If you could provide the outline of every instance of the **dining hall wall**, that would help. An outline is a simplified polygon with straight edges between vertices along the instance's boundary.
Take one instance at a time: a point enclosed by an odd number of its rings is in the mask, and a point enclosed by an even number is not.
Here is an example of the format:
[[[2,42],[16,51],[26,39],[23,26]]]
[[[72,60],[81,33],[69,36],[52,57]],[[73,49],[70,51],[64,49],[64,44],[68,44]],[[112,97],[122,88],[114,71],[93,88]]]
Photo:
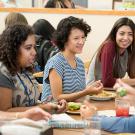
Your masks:
[[[77,55],[85,62],[90,60],[95,52],[102,42],[106,37],[110,31],[115,21],[120,18],[124,16],[122,15],[109,15],[91,14],[78,14],[71,13],[73,14],[55,13],[47,13],[41,12],[37,13],[27,12],[22,12],[22,13],[27,19],[29,24],[31,25],[38,19],[42,18],[46,19],[51,22],[56,29],[58,23],[61,19],[69,16],[73,16],[77,17],[82,18],[90,25],[92,30],[90,34],[88,36],[83,50],[82,54]],[[0,29],[0,34],[4,29],[4,22],[6,15],[10,12],[0,12],[0,18],[1,22]],[[131,18],[135,23],[135,16],[131,16],[133,15],[127,17]]]

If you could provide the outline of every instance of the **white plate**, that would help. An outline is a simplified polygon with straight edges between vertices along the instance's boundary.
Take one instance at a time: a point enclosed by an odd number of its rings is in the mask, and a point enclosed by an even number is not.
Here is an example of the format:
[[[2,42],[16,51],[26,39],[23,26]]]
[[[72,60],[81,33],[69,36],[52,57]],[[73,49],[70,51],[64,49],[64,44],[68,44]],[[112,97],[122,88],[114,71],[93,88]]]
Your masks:
[[[111,91],[116,91],[116,89],[109,87],[103,87],[104,90]]]
[[[100,101],[107,101],[113,99],[113,97],[103,97],[105,98],[101,97],[103,98],[99,97],[91,96],[90,97],[91,100]]]
[[[78,114],[79,116],[80,112],[80,108],[79,110],[71,111],[72,110],[67,110],[66,113],[71,114]]]
[[[116,97],[116,94],[112,92],[106,92],[110,94],[110,96],[102,97],[95,95],[90,96],[91,101],[92,100],[101,101],[105,101],[110,100]]]

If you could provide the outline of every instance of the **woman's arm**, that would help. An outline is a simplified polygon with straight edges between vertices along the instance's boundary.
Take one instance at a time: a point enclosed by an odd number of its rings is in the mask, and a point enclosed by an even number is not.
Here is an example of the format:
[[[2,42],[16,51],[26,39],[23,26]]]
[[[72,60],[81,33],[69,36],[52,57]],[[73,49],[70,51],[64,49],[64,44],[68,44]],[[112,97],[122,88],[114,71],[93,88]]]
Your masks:
[[[113,87],[114,83],[115,85],[116,80],[117,79],[113,77],[113,64],[115,52],[114,51],[113,45],[110,45],[106,44],[102,50],[101,55],[101,66],[102,72],[101,70],[102,74],[102,82],[105,88],[106,87]]]
[[[126,83],[131,86],[135,86],[135,79],[126,78],[128,79],[124,78],[120,80],[122,80],[125,84]]]
[[[132,133],[130,132],[134,133],[135,131],[134,125],[135,123],[135,116],[127,117],[106,117],[102,116],[104,117],[99,117],[101,120],[101,128],[107,131],[113,132],[115,133],[128,132]]]
[[[34,120],[40,120],[44,119],[49,120],[47,119],[51,118],[51,114],[50,114],[47,112],[46,112],[38,107],[34,107],[34,108],[28,110],[24,112],[4,112],[0,111],[0,116],[3,117],[1,118],[5,120],[8,119],[6,120],[11,119],[26,118],[28,118]]]
[[[103,86],[100,81],[95,84],[89,86],[83,90],[81,91],[69,94],[63,94],[62,85],[62,80],[60,76],[56,71],[57,70],[53,69],[50,71],[49,78],[51,89],[52,94],[53,98],[57,100],[64,99],[68,101],[73,101],[78,99],[89,94],[96,93],[100,92],[101,91]]]
[[[13,107],[12,104],[12,96],[13,92],[12,94],[13,90],[12,89],[0,87],[0,100],[1,98],[0,106],[0,110],[2,111],[17,112],[22,112],[33,108],[36,107],[36,106],[26,107]],[[37,105],[38,108],[39,107],[46,111],[50,112],[54,110],[58,110],[58,113],[61,109],[61,112],[65,110],[66,106],[66,105],[64,102],[62,105],[62,109],[59,107],[60,106],[52,103],[45,103]]]

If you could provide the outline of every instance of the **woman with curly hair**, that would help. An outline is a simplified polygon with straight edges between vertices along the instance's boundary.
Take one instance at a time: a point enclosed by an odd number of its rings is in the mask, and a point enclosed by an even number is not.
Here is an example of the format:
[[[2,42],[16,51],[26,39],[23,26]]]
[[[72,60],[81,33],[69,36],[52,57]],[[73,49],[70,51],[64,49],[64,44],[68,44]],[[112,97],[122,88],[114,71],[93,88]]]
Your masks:
[[[39,86],[32,74],[32,69],[36,54],[35,47],[35,36],[33,31],[31,27],[27,25],[18,24],[7,27],[0,36],[0,95],[1,99],[0,106],[0,110],[17,111],[23,111],[37,105],[37,99],[38,101],[40,95],[39,90]],[[50,104],[52,103],[44,104],[40,104],[39,106],[44,109],[48,111],[50,111],[53,109],[58,109],[57,111],[59,112],[64,110],[66,106],[66,102],[62,100],[63,101],[59,101],[61,105]]]
[[[81,19],[71,16],[66,18],[62,19],[58,25],[56,32],[54,32],[54,40],[56,44],[60,51],[60,52],[51,58],[50,58],[45,67],[44,73],[43,84],[42,101],[58,100],[63,99],[67,100],[68,101],[73,101],[78,99],[88,94],[92,93],[96,93],[100,92],[102,88],[102,84],[99,81],[94,84],[89,86],[86,88],[85,76],[85,72],[84,65],[81,59],[77,57],[76,58],[76,54],[80,54],[81,53],[87,36],[91,29],[91,27]]]

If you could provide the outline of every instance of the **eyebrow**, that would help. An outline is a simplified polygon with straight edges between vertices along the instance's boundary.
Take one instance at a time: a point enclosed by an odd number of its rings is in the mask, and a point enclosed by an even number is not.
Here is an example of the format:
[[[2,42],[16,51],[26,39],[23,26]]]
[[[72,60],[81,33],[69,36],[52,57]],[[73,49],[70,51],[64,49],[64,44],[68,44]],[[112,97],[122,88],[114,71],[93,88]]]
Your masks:
[[[119,31],[124,33],[126,32],[124,31]],[[129,33],[133,33],[132,30],[131,32],[127,32]]]
[[[36,46],[36,44],[24,44],[24,47],[29,46],[34,46],[32,45]]]

